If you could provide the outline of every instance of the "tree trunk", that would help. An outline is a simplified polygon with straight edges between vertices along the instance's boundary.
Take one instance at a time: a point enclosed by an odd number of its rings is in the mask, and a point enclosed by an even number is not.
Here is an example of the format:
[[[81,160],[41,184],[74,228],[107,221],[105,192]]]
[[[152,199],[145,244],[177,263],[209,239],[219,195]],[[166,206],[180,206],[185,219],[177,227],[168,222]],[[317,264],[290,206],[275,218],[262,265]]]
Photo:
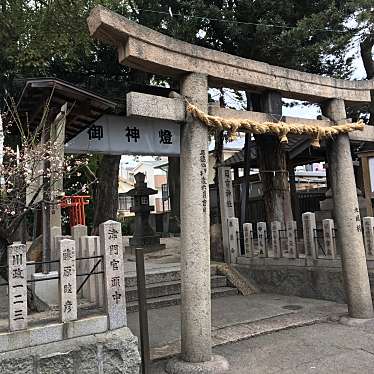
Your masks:
[[[218,167],[224,160],[224,131],[215,131],[215,145],[214,149],[215,165],[215,173],[213,181],[216,187],[216,191],[217,211],[217,217],[211,217],[211,224],[221,223],[221,216],[219,200],[219,188],[220,188],[218,180]],[[219,100],[220,107],[223,108],[226,106],[224,98],[224,92],[221,87],[221,94]]]
[[[361,55],[367,76],[367,79],[374,79],[374,61],[372,52],[374,45],[374,35],[370,33],[363,41],[360,46]],[[369,115],[370,115],[368,125],[374,125],[374,91],[371,91],[371,102],[369,105]]]
[[[117,216],[118,202],[118,183],[119,165],[121,157],[120,155],[104,155],[100,163],[97,174],[98,182],[96,191],[93,223],[94,229],[94,233],[97,233],[99,224],[108,220],[116,220]]]
[[[286,155],[278,138],[271,135],[255,135],[257,151],[257,162],[260,172],[263,190],[263,196],[265,205],[266,219],[268,223],[275,221],[284,223],[293,219],[288,179]],[[270,92],[259,97],[252,98],[253,109],[259,111],[273,114],[280,118],[282,113],[282,107],[281,94],[274,92]]]
[[[96,193],[94,206],[93,229],[93,233],[94,235],[98,233],[98,226],[103,222],[110,220],[117,220],[118,202],[118,190],[119,168],[121,157],[120,155],[104,155],[102,158],[97,171],[98,184],[96,189]],[[148,81],[148,77],[147,73],[132,69],[129,75],[129,81],[135,84],[143,84]]]
[[[168,160],[169,164],[168,169],[168,186],[170,198],[171,209],[169,223],[169,231],[175,233],[180,233],[180,157],[169,157]]]

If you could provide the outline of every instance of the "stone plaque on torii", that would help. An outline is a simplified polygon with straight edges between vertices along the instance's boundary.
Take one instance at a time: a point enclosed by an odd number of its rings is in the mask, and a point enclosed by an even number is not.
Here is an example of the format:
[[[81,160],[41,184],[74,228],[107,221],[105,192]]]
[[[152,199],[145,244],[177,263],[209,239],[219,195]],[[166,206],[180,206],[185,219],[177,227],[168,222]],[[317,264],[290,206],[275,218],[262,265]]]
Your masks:
[[[239,88],[259,93],[276,92],[285,98],[305,100],[322,104],[323,114],[331,120],[309,120],[284,117],[284,122],[301,123],[305,125],[330,126],[347,123],[345,103],[370,103],[370,90],[374,90],[374,81],[347,81],[286,69],[208,49],[177,40],[142,26],[100,6],[92,10],[88,22],[90,33],[94,37],[117,47],[120,63],[155,74],[171,76],[180,80],[182,99],[166,98],[130,92],[127,97],[127,116],[163,119],[185,123],[181,136],[181,265],[182,290],[181,327],[181,357],[170,361],[166,368],[169,373],[222,372],[228,369],[228,363],[221,357],[212,355],[210,283],[209,222],[209,197],[203,197],[207,175],[202,159],[208,159],[208,129],[200,120],[186,113],[186,100],[205,113],[227,118],[254,120],[262,123],[272,121],[271,113],[263,113],[208,107],[208,86]],[[357,318],[372,318],[373,310],[361,229],[357,222],[358,206],[349,139],[368,141],[374,139],[374,128],[366,127],[363,132],[338,135],[327,147],[331,169],[331,182],[335,207],[339,206],[336,216],[338,245],[341,249],[343,270],[350,316]]]

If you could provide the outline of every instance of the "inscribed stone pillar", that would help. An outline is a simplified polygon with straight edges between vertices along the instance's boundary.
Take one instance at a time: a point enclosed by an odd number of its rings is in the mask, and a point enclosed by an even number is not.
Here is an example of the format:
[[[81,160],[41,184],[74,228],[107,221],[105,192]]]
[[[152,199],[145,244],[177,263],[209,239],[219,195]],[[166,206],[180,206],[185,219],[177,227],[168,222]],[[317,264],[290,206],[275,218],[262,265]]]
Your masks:
[[[244,244],[244,248],[245,256],[248,257],[253,257],[253,232],[252,223],[244,223],[243,226]]]
[[[233,217],[228,219],[228,228],[230,251],[230,263],[236,264],[235,263],[237,262],[237,258],[241,255],[240,245],[239,228],[239,222],[238,218]]]
[[[275,222],[271,222],[271,232],[272,244],[273,256],[274,258],[278,258],[282,257],[282,252],[281,248],[280,237],[281,223],[278,221],[273,221]]]
[[[259,257],[268,257],[267,238],[267,229],[266,222],[258,222],[257,225],[257,244],[259,255]]]
[[[227,263],[230,261],[230,254],[228,234],[228,219],[235,216],[234,210],[233,193],[231,173],[231,167],[218,167],[218,178],[220,201],[221,223],[222,231],[224,254],[224,258]]]
[[[288,257],[291,258],[298,258],[297,248],[296,241],[296,236],[297,226],[296,221],[290,221],[286,223],[287,244],[288,252]]]
[[[334,214],[337,231],[336,236],[337,245],[341,252],[342,264],[344,281],[349,313],[350,317],[357,318],[373,318],[373,308],[363,240],[361,223],[350,145],[348,134],[342,134],[337,136],[327,144],[327,148],[332,192],[334,204]],[[343,100],[339,99],[332,99],[323,108],[323,114],[335,122],[344,121],[346,118],[345,105]]]
[[[322,222],[323,233],[324,243],[325,252],[326,256],[330,258],[335,259],[336,255],[335,247],[334,228],[334,221],[331,219],[324,219]]]
[[[9,291],[8,295],[9,299],[9,331],[15,331],[22,330],[27,328],[27,284],[26,261],[26,245],[22,244],[15,244],[8,246],[8,272]]]
[[[53,244],[52,249],[53,247],[53,252],[51,252],[51,260],[58,260],[60,259],[59,246],[59,242],[64,239],[72,239],[72,237],[68,235],[55,235],[53,239]],[[58,272],[59,270],[59,263],[52,263],[51,266],[51,271],[55,271]]]
[[[211,293],[210,278],[209,197],[208,174],[208,128],[188,114],[181,136],[181,274],[181,346],[182,360],[197,363],[211,360],[212,353],[211,344]],[[188,74],[181,83],[181,93],[189,101],[207,113],[208,96],[207,76],[198,74]]]
[[[365,242],[366,258],[371,260],[374,254],[374,217],[364,217],[363,220],[364,240]]]
[[[76,278],[76,253],[74,240],[64,239],[59,241],[60,259],[60,278],[59,282],[60,298],[60,321],[64,323],[65,322],[73,321],[77,319],[77,309]]]
[[[306,212],[302,214],[303,234],[304,244],[305,250],[305,254],[307,257],[311,257],[315,260],[317,258],[317,254],[315,242],[314,238],[315,234],[316,225],[315,214],[311,212]]]
[[[51,205],[50,214],[50,221],[51,227],[59,227],[61,230],[61,208],[58,203],[58,201],[63,194],[63,177],[61,167],[64,161],[64,154],[65,132],[67,104],[64,104],[61,109],[55,120],[51,125],[50,138],[54,145],[55,156],[51,161],[51,196],[54,203]]]
[[[105,292],[105,305],[108,318],[108,328],[111,330],[117,329],[127,325],[125,290],[124,263],[122,241],[121,225],[119,222],[111,221],[107,221],[99,225],[101,252],[104,256],[104,266],[105,280],[104,284]]]

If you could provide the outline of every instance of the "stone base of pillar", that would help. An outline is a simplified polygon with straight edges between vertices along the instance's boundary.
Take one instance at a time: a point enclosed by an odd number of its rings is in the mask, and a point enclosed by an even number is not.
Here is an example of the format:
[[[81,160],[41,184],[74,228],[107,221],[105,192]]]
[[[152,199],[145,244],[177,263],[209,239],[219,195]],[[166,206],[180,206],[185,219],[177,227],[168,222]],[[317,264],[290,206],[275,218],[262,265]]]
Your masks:
[[[212,355],[212,359],[209,361],[198,363],[187,362],[178,357],[173,358],[169,360],[166,366],[166,372],[170,374],[219,374],[228,373],[229,367],[228,361],[222,356],[218,355]]]
[[[354,318],[347,316],[343,316],[339,319],[339,323],[348,326],[352,326],[352,327],[356,326],[360,326],[369,322],[370,322],[374,321],[374,318]]]

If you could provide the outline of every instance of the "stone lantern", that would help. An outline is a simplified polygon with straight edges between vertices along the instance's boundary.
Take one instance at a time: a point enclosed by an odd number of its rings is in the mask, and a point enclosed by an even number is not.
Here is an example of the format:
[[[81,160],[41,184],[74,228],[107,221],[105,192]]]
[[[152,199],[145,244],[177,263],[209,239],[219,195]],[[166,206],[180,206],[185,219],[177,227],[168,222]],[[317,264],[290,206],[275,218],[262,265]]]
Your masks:
[[[134,198],[134,206],[130,208],[130,211],[135,213],[135,228],[133,237],[129,240],[130,247],[141,248],[152,247],[153,250],[161,249],[163,246],[160,245],[160,236],[155,233],[150,225],[149,220],[150,212],[154,210],[154,206],[150,206],[149,201],[149,196],[152,195],[157,194],[158,191],[148,187],[145,181],[145,174],[141,173],[136,173],[135,178],[136,182],[134,188],[125,194]]]

